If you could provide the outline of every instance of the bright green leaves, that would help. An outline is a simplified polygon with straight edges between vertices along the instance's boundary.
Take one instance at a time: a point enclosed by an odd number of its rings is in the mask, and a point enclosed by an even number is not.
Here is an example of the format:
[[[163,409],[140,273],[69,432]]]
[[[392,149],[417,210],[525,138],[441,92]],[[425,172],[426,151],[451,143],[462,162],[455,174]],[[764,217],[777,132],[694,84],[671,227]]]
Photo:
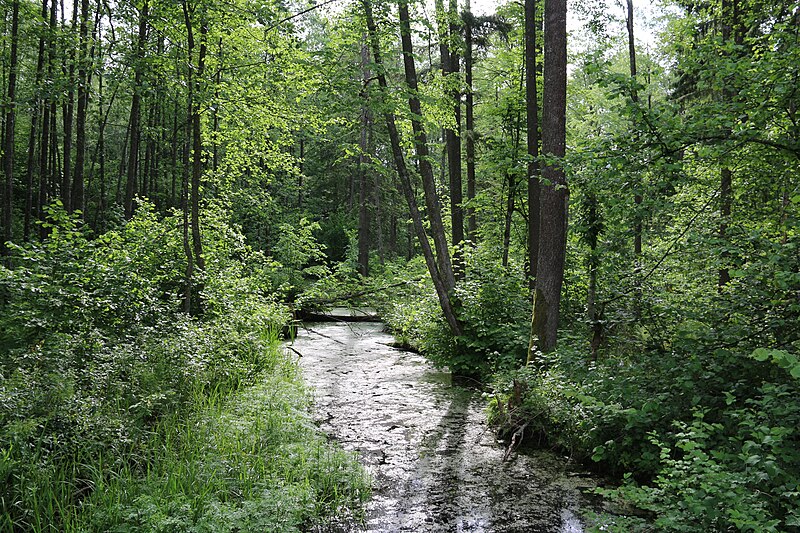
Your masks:
[[[758,348],[752,352],[751,357],[757,361],[769,361],[781,368],[786,370],[793,378],[800,380],[800,360],[796,354],[783,350],[776,349]]]

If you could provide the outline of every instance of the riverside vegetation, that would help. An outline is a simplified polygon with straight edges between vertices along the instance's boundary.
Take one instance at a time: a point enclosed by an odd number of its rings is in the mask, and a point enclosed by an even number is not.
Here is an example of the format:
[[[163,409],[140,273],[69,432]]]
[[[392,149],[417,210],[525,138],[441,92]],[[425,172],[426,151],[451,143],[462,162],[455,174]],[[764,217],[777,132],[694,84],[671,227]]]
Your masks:
[[[201,319],[183,315],[176,290],[183,272],[179,217],[158,218],[145,203],[129,223],[93,239],[59,208],[50,209],[49,236],[44,241],[12,248],[15,269],[0,268],[2,377],[0,392],[2,507],[0,530],[61,531],[297,531],[333,516],[357,514],[370,491],[369,479],[353,457],[327,441],[311,421],[308,409],[310,400],[296,365],[280,348],[277,334],[289,317],[288,309],[262,293],[272,270],[264,256],[249,249],[240,235],[210,210],[206,223],[210,245],[206,250],[209,267],[204,288],[206,310]]]
[[[306,412],[311,403],[293,362],[276,347],[279,334],[294,317],[334,302],[375,306],[400,342],[482,387],[492,423],[503,438],[556,449],[610,476],[602,495],[619,503],[616,513],[594,517],[596,529],[623,531],[800,531],[800,7],[796,0],[665,0],[645,25],[632,2],[534,0],[502,2],[481,14],[468,1],[340,0],[336,2],[171,0],[8,0],[0,4],[0,150],[2,157],[0,205],[0,530],[220,531],[305,530],[360,516],[371,484],[355,460],[317,433]]]

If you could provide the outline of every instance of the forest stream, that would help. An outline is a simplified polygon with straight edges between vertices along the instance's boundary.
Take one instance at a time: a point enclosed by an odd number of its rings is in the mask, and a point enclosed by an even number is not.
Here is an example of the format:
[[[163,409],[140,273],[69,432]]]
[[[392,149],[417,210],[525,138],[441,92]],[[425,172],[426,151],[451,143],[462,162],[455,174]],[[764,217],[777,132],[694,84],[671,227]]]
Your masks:
[[[365,521],[361,526],[339,525],[335,531],[400,532],[582,532],[581,509],[589,504],[580,489],[594,486],[596,481],[582,472],[571,470],[567,460],[546,450],[515,453],[504,462],[505,449],[485,423],[484,401],[479,390],[451,384],[451,374],[435,370],[422,356],[392,346],[394,340],[381,323],[327,323],[307,323],[301,328],[291,348],[298,355],[306,381],[314,389],[315,417],[322,430],[346,449],[356,452],[373,477],[373,498],[367,505]]]

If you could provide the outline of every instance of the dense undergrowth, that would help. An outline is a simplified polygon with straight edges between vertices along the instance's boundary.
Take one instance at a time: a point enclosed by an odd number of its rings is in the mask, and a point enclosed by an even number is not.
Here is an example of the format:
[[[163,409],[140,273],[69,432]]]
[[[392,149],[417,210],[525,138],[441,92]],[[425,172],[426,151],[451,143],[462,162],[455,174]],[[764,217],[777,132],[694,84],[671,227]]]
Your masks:
[[[56,207],[51,209],[47,240],[13,248],[12,269],[0,267],[0,525],[1,531],[296,531],[337,515],[356,515],[369,492],[369,481],[353,458],[325,441],[306,414],[310,402],[295,365],[277,344],[278,333],[291,314],[270,295],[286,288],[285,276],[275,262],[251,251],[217,211],[209,208],[204,219],[206,272],[202,284],[202,315],[191,317],[181,312],[185,264],[180,216],[159,218],[144,204],[131,222],[91,239],[77,221]]]
[[[649,278],[643,287],[638,320],[630,310],[630,300],[619,300],[616,311],[609,306],[605,340],[597,361],[591,357],[591,331],[581,313],[581,272],[571,271],[558,349],[525,365],[530,307],[521,269],[503,268],[479,249],[468,258],[466,279],[457,290],[465,335],[457,340],[449,334],[430,285],[417,281],[377,303],[399,340],[421,350],[437,365],[450,367],[454,372],[480,373],[486,385],[490,421],[506,436],[525,425],[526,441],[554,448],[621,481],[619,488],[599,491],[623,504],[619,514],[594,517],[603,531],[799,531],[800,525],[800,301],[796,298],[800,280],[796,238],[776,245],[774,239],[753,237],[750,258],[721,292],[695,282],[679,284],[680,277],[667,273]],[[422,265],[410,264],[402,275],[411,280]]]

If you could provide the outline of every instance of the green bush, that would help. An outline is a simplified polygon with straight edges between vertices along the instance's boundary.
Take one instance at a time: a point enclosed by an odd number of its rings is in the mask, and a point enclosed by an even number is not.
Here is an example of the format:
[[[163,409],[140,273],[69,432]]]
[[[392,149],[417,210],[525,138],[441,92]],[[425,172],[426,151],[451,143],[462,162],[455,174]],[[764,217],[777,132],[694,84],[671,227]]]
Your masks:
[[[209,407],[264,381],[293,394],[263,406],[271,417],[280,416],[285,429],[267,434],[296,444],[295,453],[277,454],[274,442],[263,448],[242,445],[241,453],[263,453],[262,461],[281,456],[270,468],[270,486],[284,474],[302,470],[288,464],[301,450],[309,456],[307,470],[326,469],[330,460],[348,470],[354,491],[335,485],[344,498],[362,499],[364,488],[352,460],[329,448],[310,427],[296,369],[291,368],[274,346],[280,328],[291,318],[288,309],[272,300],[269,282],[274,264],[244,245],[242,236],[211,208],[203,219],[206,267],[203,283],[204,316],[194,318],[180,312],[185,270],[180,216],[160,220],[145,203],[128,224],[91,239],[75,217],[68,216],[57,205],[49,210],[48,239],[12,247],[12,269],[0,266],[0,475],[0,530],[107,529],[95,514],[111,512],[110,524],[130,524],[130,529],[170,530],[187,503],[197,512],[196,494],[175,490],[167,500],[158,499],[158,486],[178,478],[192,487],[182,468],[195,457],[210,481],[219,476],[246,476],[249,465],[237,463],[224,473],[209,467],[211,449],[190,447],[193,432],[201,431],[209,442],[216,437],[202,419],[224,414]],[[302,489],[289,483],[285,494],[268,488],[262,475],[263,498],[252,493],[234,506],[244,519],[247,506],[284,505],[302,522],[332,510],[319,507],[326,501],[343,502],[328,495],[331,485],[328,474],[320,478],[327,488]],[[228,438],[238,443],[254,436],[265,438],[259,431],[247,430]],[[149,523],[139,522],[131,516],[150,516],[152,501],[160,502]]]

